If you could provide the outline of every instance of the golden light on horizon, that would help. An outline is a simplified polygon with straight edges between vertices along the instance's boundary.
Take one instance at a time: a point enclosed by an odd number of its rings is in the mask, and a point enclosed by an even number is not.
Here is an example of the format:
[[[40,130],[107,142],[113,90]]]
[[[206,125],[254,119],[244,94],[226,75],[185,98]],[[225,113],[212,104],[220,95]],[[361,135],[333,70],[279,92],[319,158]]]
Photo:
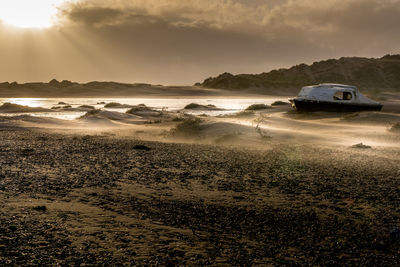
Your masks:
[[[55,18],[58,11],[57,6],[61,4],[67,0],[0,0],[0,21],[8,25],[19,28],[48,28],[54,25],[56,18]]]

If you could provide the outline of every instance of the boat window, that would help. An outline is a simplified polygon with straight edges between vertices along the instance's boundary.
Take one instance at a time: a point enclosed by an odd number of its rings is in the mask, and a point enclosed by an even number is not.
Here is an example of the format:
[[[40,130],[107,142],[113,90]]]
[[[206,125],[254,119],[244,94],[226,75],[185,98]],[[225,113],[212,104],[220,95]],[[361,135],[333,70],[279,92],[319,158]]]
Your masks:
[[[334,96],[333,95],[334,100],[346,100],[344,101],[352,100],[352,93],[350,92],[336,92]]]

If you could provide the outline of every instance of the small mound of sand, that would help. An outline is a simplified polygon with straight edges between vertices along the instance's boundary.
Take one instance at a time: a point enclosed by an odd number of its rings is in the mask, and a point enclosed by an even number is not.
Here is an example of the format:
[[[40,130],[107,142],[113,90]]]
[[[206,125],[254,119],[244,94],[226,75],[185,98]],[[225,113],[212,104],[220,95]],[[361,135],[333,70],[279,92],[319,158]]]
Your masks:
[[[22,113],[41,112],[52,112],[53,110],[40,107],[32,107],[15,104],[9,103],[5,103],[1,106],[0,107],[0,113]]]
[[[55,118],[47,117],[39,117],[27,115],[17,115],[19,116],[2,117],[0,118],[5,119],[8,121],[12,121],[15,123],[21,122],[26,123],[33,124],[34,126],[38,126],[38,127],[51,124],[52,125],[57,126],[69,124],[69,122],[67,121]]]
[[[214,105],[208,104],[210,105],[202,105],[195,103],[190,103],[184,107],[184,109],[193,110],[224,110],[219,108],[218,108]]]
[[[140,105],[134,106],[125,113],[130,114],[143,117],[158,117],[162,115],[162,112],[152,109],[142,104]]]
[[[103,110],[99,110],[95,109],[95,110],[88,111],[85,115],[81,116],[80,119],[101,119],[119,121],[126,120],[134,118],[138,118],[137,117],[129,114],[117,112],[107,111]]]
[[[185,119],[174,127],[176,128],[171,129],[171,135],[175,136],[186,137],[198,136],[203,128],[201,124],[202,120],[198,118],[189,118]]]
[[[53,110],[62,109],[70,109],[73,107],[70,105],[67,105],[63,106],[58,106],[52,107]]]
[[[260,110],[269,109],[270,107],[270,106],[263,104],[254,104],[250,106],[245,109],[247,111],[253,111]]]
[[[249,133],[254,133],[254,127],[228,122],[210,122],[212,123],[208,123],[204,124],[204,134],[211,136],[236,135],[237,135]]]
[[[112,102],[107,104],[103,107],[108,108],[130,108],[134,107],[132,105],[122,104],[116,102]]]
[[[86,109],[93,110],[96,108],[94,106],[86,105],[82,105],[78,107],[81,109]]]
[[[217,144],[231,144],[237,142],[238,138],[241,134],[242,133],[237,133],[233,134],[224,134],[217,137],[214,141]]]

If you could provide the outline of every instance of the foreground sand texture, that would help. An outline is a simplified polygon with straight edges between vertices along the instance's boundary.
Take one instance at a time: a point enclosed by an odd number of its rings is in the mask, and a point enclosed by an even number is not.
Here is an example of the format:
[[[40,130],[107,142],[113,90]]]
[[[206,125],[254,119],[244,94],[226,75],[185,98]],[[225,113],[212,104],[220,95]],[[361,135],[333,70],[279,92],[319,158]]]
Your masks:
[[[387,131],[387,116],[392,121],[398,119],[398,114],[361,113],[338,118],[325,114],[304,115],[291,113],[287,107],[278,107],[261,116],[266,128],[261,133],[254,130],[254,121],[260,114],[248,114],[219,118],[204,118],[202,131],[208,136],[177,141],[167,137],[150,142],[148,136],[172,127],[171,122],[145,125],[133,124],[123,132],[118,118],[118,128],[113,124],[104,131],[71,130],[69,124],[63,130],[61,122],[54,131],[55,120],[47,120],[46,128],[38,127],[44,119],[26,119],[22,122],[2,118],[1,122],[0,179],[0,265],[169,265],[361,265],[396,266],[400,261],[400,241],[393,230],[400,226],[400,149],[397,144],[399,136]],[[373,148],[351,148],[362,132]],[[366,132],[366,123],[375,123],[376,127]]]

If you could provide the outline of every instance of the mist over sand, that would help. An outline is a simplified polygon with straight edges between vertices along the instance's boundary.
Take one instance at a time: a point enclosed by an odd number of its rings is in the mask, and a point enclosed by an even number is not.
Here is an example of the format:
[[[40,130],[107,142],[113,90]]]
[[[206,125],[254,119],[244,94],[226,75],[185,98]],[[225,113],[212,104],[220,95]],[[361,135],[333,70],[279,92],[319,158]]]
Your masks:
[[[400,122],[400,110],[394,97],[382,102],[388,107],[381,112],[337,113],[296,113],[287,102],[254,108],[210,116],[212,111],[224,112],[223,108],[209,104],[188,106],[178,110],[158,109],[145,105],[109,103],[70,106],[62,100],[53,111],[74,112],[79,109],[83,115],[69,120],[54,118],[49,112],[42,116],[33,113],[30,107],[12,106],[14,114],[6,113],[11,105],[6,105],[0,119],[2,145],[0,177],[0,203],[2,207],[0,229],[2,229],[0,262],[24,265],[34,263],[48,265],[63,264],[112,265],[259,265],[325,265],[329,264],[394,265],[399,261],[397,229],[399,222],[398,166],[400,151],[399,142],[400,134],[395,125]],[[264,104],[259,100],[252,100],[256,104]],[[115,109],[103,108],[108,105]]]

